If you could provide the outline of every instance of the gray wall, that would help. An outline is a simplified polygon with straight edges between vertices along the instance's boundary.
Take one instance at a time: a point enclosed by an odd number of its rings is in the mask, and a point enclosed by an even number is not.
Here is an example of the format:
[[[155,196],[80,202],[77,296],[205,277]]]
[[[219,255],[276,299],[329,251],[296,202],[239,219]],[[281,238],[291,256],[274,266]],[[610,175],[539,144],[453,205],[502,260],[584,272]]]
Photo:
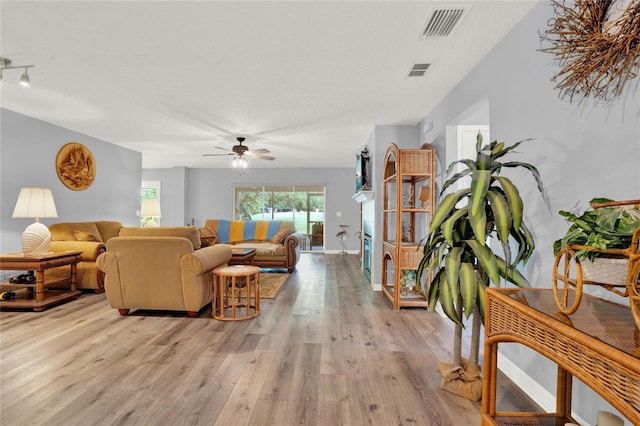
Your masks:
[[[441,166],[449,164],[454,158],[446,158],[446,126],[465,121],[466,117],[478,111],[478,105],[488,108],[491,138],[511,142],[532,137],[537,140],[524,143],[513,158],[532,163],[538,167],[551,198],[551,213],[547,209],[528,173],[511,175],[524,193],[526,220],[535,236],[537,253],[524,271],[534,287],[550,288],[553,263],[552,242],[563,235],[568,226],[558,214],[558,210],[585,209],[592,197],[603,196],[615,199],[640,199],[640,96],[637,92],[610,104],[596,104],[589,102],[579,105],[560,100],[550,79],[558,69],[550,55],[537,51],[540,47],[538,31],[544,30],[553,8],[547,3],[540,3],[422,122],[433,124],[433,129],[422,136],[425,141],[433,143],[438,147]],[[541,385],[551,394],[555,394],[555,367],[547,368],[549,362],[520,345],[505,345],[503,352],[514,365]],[[574,388],[574,409],[583,420],[594,425],[597,410],[609,408],[598,396],[582,385]],[[629,301],[595,287],[591,292],[626,305]]]
[[[0,186],[1,196],[0,219],[0,248],[2,252],[20,251],[20,237],[25,228],[31,223],[32,219],[11,219],[12,214],[21,187],[34,186],[51,188],[59,218],[40,220],[47,225],[58,222],[102,220],[118,220],[129,226],[140,224],[136,212],[140,207],[141,154],[109,143],[4,109],[0,109]],[[96,162],[96,176],[92,185],[84,191],[73,191],[64,186],[57,176],[55,164],[56,155],[61,147],[70,141],[85,145],[92,153]]]
[[[160,180],[162,189],[161,206],[163,214],[162,226],[174,226],[194,223],[195,226],[202,226],[207,218],[233,218],[233,185],[251,186],[274,185],[288,186],[295,185],[307,186],[326,186],[325,215],[325,248],[328,252],[341,250],[340,241],[334,236],[340,229],[339,224],[349,224],[346,246],[349,251],[359,251],[361,241],[353,235],[360,229],[360,206],[351,198],[355,191],[355,153],[349,154],[354,156],[354,168],[304,168],[262,169],[250,166],[241,173],[235,169],[188,169],[184,168],[172,169],[145,169],[142,174],[144,180]],[[337,216],[338,211],[342,216]]]

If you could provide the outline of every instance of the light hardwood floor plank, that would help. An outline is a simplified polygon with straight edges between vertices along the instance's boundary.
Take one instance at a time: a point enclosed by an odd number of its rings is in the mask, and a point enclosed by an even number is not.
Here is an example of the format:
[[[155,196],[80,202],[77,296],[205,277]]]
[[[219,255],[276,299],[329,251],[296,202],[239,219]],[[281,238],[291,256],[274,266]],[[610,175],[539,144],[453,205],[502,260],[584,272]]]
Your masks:
[[[453,328],[448,320],[423,309],[403,309],[395,312],[381,293],[373,291],[360,270],[360,258],[355,255],[326,255],[319,253],[305,253],[275,299],[261,301],[261,316],[248,321],[224,322],[211,318],[211,306],[205,307],[194,319],[181,312],[135,311],[125,318],[109,306],[105,294],[83,294],[77,299],[40,312],[0,310],[0,424],[4,426],[43,425],[252,425],[348,425],[478,425],[480,420],[480,403],[469,401],[440,390],[440,376],[435,370],[438,361],[448,361],[451,355]],[[503,410],[535,409],[525,394],[500,375],[497,396]]]

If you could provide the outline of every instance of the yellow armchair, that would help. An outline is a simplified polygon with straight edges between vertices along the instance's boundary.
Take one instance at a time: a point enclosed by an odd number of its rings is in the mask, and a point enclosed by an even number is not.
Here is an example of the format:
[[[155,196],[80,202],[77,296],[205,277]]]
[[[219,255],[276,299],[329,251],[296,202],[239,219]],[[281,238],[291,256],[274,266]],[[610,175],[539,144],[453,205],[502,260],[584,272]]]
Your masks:
[[[191,317],[195,317],[200,310],[212,300],[212,271],[215,267],[226,265],[232,254],[231,247],[227,245],[216,245],[195,250],[191,239],[183,236],[143,236],[145,232],[141,231],[134,236],[112,238],[107,244],[107,251],[97,258],[97,267],[105,273],[105,289],[110,305],[118,310],[121,315],[128,315],[131,310],[143,309],[154,310],[185,311]]]

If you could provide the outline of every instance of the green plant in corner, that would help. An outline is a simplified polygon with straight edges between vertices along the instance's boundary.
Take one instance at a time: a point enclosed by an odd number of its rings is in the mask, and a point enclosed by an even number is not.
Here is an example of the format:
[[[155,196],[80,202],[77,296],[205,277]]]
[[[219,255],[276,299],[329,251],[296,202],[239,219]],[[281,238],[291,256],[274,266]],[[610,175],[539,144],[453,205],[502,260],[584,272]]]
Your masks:
[[[580,215],[566,211],[559,211],[560,215],[564,217],[571,225],[564,236],[553,243],[554,255],[558,254],[563,247],[570,245],[576,245],[590,247],[600,251],[590,250],[586,248],[575,251],[576,259],[580,261],[587,259],[592,261],[609,248],[628,248],[631,243],[632,236],[635,230],[640,227],[640,211],[638,207],[619,205],[588,209]],[[614,200],[606,198],[595,198],[590,201],[591,206],[603,203],[614,203]]]
[[[482,135],[477,135],[476,160],[467,159],[456,161],[450,164],[447,171],[447,178],[442,187],[440,197],[461,179],[468,176],[471,180],[470,186],[447,194],[441,200],[432,218],[428,234],[424,239],[424,255],[418,267],[418,282],[423,274],[434,274],[425,292],[428,296],[429,310],[434,311],[439,302],[447,317],[455,323],[453,358],[452,364],[439,365],[438,370],[443,376],[443,388],[473,401],[481,398],[481,382],[478,364],[480,325],[485,313],[485,289],[493,283],[500,287],[502,279],[521,287],[529,287],[527,280],[516,268],[519,264],[525,264],[532,254],[535,247],[533,236],[525,224],[523,215],[524,205],[518,189],[509,178],[499,175],[503,170],[509,168],[523,168],[531,172],[545,201],[549,205],[538,170],[531,164],[515,161],[501,162],[502,158],[511,152],[524,141],[517,142],[509,146],[502,142],[495,141],[483,146]],[[473,315],[471,351],[468,363],[463,364],[461,349],[463,318],[469,319],[477,309],[480,315]],[[459,164],[464,170],[453,173]]]

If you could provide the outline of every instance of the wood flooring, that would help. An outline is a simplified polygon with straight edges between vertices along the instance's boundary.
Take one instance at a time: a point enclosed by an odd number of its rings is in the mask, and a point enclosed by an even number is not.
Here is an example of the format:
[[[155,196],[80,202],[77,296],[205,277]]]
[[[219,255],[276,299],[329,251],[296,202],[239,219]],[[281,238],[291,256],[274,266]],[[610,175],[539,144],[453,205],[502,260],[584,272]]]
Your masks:
[[[297,267],[274,300],[261,300],[261,316],[249,321],[223,322],[212,319],[210,308],[203,309],[195,319],[183,313],[137,311],[124,318],[108,305],[105,295],[84,294],[77,299],[41,312],[3,310],[0,314],[0,425],[20,425],[319,425],[480,425],[480,403],[463,399],[440,389],[440,377],[435,370],[436,362],[451,360],[453,326],[437,314],[418,309],[394,311],[381,293],[372,291],[359,269],[360,260],[357,255],[329,255],[304,252]],[[503,378],[498,393],[499,409],[518,410],[533,405],[524,394]]]

